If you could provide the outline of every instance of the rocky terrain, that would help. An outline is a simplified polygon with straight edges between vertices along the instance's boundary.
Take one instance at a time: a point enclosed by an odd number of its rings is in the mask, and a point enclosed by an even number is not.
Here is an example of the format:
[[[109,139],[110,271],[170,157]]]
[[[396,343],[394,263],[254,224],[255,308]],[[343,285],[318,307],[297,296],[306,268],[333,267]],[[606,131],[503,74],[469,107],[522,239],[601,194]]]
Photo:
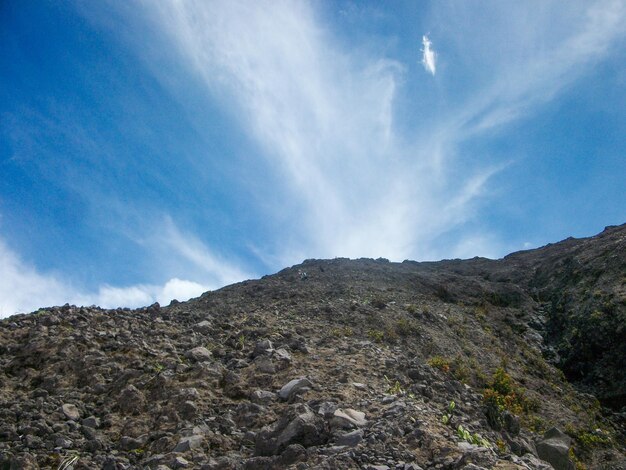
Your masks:
[[[426,263],[360,259],[311,260],[262,279],[242,282],[185,302],[133,310],[69,306],[45,308],[30,314],[13,316],[0,322],[0,469],[179,469],[466,469],[626,469],[625,435],[626,397],[626,226],[619,226],[587,239],[573,239],[493,260],[479,258]]]

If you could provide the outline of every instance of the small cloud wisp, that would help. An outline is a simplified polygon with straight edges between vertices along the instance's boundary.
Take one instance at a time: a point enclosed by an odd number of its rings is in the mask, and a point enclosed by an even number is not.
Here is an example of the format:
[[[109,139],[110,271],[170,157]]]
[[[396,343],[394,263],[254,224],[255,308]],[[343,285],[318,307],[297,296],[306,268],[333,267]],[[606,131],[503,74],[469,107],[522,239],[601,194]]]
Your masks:
[[[432,43],[426,34],[422,39],[423,48],[422,50],[423,54],[422,59],[422,63],[425,69],[429,73],[434,76],[436,72],[436,54],[432,47]]]

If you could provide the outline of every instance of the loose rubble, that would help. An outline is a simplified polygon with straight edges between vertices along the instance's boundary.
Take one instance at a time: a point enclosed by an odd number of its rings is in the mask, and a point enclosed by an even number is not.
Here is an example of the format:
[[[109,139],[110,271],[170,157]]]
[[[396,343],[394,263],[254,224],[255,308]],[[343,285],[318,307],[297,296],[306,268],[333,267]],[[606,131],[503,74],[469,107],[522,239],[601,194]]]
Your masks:
[[[598,407],[595,397],[574,389],[548,360],[551,346],[547,338],[547,306],[526,278],[536,266],[512,254],[508,261],[471,260],[434,263],[390,263],[385,260],[312,260],[256,281],[246,281],[192,300],[134,310],[69,306],[46,308],[30,314],[16,316],[0,321],[0,468],[131,469],[352,469],[393,470],[572,469],[583,460],[587,468],[626,469],[619,415]],[[492,415],[488,409],[484,392],[497,368],[502,368],[529,405]],[[622,232],[613,233],[611,251],[624,257]],[[601,445],[582,447],[583,438]]]

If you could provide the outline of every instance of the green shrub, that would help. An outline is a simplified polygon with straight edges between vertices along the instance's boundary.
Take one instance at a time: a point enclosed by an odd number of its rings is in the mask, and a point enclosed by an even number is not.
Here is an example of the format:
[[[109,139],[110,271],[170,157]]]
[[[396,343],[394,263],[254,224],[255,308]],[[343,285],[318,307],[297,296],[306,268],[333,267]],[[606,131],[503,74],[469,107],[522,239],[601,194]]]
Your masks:
[[[515,385],[512,379],[503,367],[499,367],[494,373],[492,378],[483,392],[483,401],[486,406],[487,417],[489,422],[495,428],[501,428],[504,412],[508,411],[514,414],[519,415],[535,409],[539,405],[535,402],[527,399],[523,389]]]
[[[385,336],[383,331],[372,329],[373,330],[369,330],[367,334],[370,339],[378,343],[382,342]]]

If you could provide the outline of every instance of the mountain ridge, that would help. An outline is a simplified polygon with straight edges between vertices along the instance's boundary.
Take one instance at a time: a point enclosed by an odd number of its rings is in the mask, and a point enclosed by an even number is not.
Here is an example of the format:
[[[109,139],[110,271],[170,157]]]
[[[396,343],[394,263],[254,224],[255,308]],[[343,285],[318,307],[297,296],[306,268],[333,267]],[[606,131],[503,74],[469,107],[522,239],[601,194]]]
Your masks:
[[[624,443],[626,381],[621,363],[626,355],[626,225],[609,227],[594,237],[567,240],[535,249],[512,253],[499,260],[480,258],[426,262],[359,259],[309,260],[260,279],[240,282],[187,301],[132,310],[74,306],[52,307],[0,320],[0,420],[0,468],[160,468],[252,469],[259,468],[392,468],[396,469],[557,468],[625,468]]]

